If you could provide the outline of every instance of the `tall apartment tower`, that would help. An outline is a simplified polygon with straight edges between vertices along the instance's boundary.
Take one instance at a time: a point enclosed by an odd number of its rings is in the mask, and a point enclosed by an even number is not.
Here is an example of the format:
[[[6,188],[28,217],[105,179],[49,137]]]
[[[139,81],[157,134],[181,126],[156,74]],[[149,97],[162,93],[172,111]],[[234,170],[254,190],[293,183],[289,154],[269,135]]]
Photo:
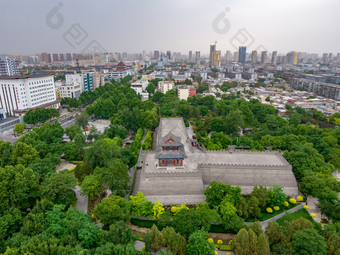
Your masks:
[[[169,61],[171,58],[171,51],[167,51],[166,55]]]
[[[240,46],[239,49],[238,58],[238,62],[241,63],[245,63],[246,61],[246,47],[244,46]]]
[[[287,64],[296,65],[298,64],[298,53],[293,51],[289,52],[286,56],[286,62]]]
[[[189,59],[191,60],[193,56],[192,53],[192,51],[189,51]]]
[[[267,62],[268,54],[267,56],[267,51],[262,51],[261,54],[261,62],[262,64],[266,64]]]
[[[155,60],[159,60],[160,55],[159,51],[155,50],[153,56],[153,57]]]
[[[233,60],[236,62],[238,62],[238,52],[234,52],[233,56]]]
[[[200,51],[196,51],[195,56],[195,61],[196,65],[200,65]]]
[[[214,66],[213,65],[214,52],[216,51],[216,45],[214,44],[215,45],[210,45],[210,53],[209,57],[210,59],[210,63],[209,61],[210,66]]]
[[[256,63],[257,61],[257,51],[255,50],[253,51],[252,52],[251,57],[251,61],[252,63]]]
[[[277,51],[273,51],[272,54],[271,64],[274,65],[278,64],[277,63]]]
[[[221,51],[214,51],[213,54],[213,59],[212,66],[219,67],[221,66]]]
[[[229,50],[227,51],[226,52],[226,60],[229,61],[227,62],[232,61],[232,54]]]
[[[19,64],[18,60],[13,60],[6,56],[0,56],[0,76],[14,76],[19,75]]]

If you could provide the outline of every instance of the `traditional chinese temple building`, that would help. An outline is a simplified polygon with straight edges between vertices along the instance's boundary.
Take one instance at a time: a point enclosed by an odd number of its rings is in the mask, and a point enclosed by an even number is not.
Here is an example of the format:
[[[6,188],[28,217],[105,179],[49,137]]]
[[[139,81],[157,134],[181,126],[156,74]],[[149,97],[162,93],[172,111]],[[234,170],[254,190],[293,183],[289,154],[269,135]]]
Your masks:
[[[185,157],[187,157],[182,143],[180,137],[176,136],[170,132],[166,135],[166,136],[161,139],[161,142],[157,148],[156,155],[157,160],[158,158],[158,167],[174,167],[183,166],[183,162]]]

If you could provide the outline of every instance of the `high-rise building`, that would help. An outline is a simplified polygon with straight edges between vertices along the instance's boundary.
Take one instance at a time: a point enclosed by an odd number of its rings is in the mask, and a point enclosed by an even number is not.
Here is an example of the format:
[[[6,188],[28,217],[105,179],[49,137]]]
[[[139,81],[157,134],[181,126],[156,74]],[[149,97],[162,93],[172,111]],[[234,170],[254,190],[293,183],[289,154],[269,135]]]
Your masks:
[[[290,51],[292,52],[289,52],[286,56],[286,62],[287,64],[296,65],[298,64],[298,52]]]
[[[257,61],[257,51],[255,50],[253,51],[252,52],[251,57],[251,61],[252,63],[256,63]]]
[[[277,51],[273,51],[272,54],[271,64],[274,65],[278,64],[277,63]]]
[[[31,108],[42,107],[51,107],[58,108],[60,105],[56,98],[55,87],[53,75],[45,74],[39,74],[41,75],[16,76],[6,76],[0,77],[0,108],[4,108],[9,115],[18,115],[23,114]]]
[[[261,62],[262,64],[266,64],[267,62],[267,57],[268,59],[267,52],[268,51],[262,51],[261,54]]]
[[[337,57],[336,58],[337,62],[340,62],[340,53],[337,53]]]
[[[210,45],[210,53],[209,57],[210,59],[210,63],[209,61],[210,66],[214,66],[213,65],[214,52],[216,51],[216,44],[212,45]]]
[[[323,62],[326,62],[328,58],[328,53],[323,53],[323,57],[322,58]]]
[[[192,51],[189,51],[189,58],[191,61],[192,57]]]
[[[56,53],[55,52],[52,56],[53,62],[55,62],[59,61],[59,55]]]
[[[196,51],[195,56],[195,61],[196,65],[200,65],[200,51]]]
[[[65,61],[64,56],[64,54],[59,54],[59,60],[61,61]]]
[[[13,60],[6,56],[0,56],[0,76],[12,76],[19,75],[19,61],[17,60]]]
[[[238,52],[234,52],[233,55],[233,60],[236,62],[238,62]]]
[[[66,61],[72,61],[72,57],[71,53],[66,53]]]
[[[328,54],[328,59],[331,60],[333,60],[333,54],[331,53]]]
[[[241,46],[239,47],[239,51],[238,62],[241,63],[245,63],[246,61],[246,48],[245,46]]]
[[[155,60],[159,60],[160,55],[159,52],[160,51],[155,50],[153,56],[153,57]]]
[[[169,61],[171,58],[171,51],[167,51],[166,55]]]
[[[227,62],[232,61],[232,54],[228,49],[226,52],[226,60]]]
[[[213,54],[213,59],[212,66],[216,67],[220,67],[221,65],[221,51],[214,51]]]

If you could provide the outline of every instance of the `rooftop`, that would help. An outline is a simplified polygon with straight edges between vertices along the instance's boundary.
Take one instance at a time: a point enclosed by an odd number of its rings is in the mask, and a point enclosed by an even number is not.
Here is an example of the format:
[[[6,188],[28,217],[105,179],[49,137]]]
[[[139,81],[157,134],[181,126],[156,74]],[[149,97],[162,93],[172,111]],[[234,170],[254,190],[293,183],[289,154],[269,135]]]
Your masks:
[[[53,74],[49,74],[48,73],[44,74],[37,74],[31,75],[15,76],[0,76],[0,80],[14,80],[23,79],[36,78],[40,78],[44,77],[53,76]]]

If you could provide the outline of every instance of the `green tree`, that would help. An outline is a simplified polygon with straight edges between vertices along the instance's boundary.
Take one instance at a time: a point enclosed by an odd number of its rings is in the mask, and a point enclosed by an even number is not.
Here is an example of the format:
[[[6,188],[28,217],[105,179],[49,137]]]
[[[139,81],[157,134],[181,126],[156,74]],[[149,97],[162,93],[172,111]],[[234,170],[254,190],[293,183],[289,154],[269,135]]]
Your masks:
[[[249,216],[254,218],[257,219],[260,215],[261,212],[259,206],[259,200],[256,198],[258,197],[252,196],[248,202],[248,210]]]
[[[82,194],[88,196],[90,200],[91,200],[95,199],[93,198],[99,195],[103,189],[103,185],[102,185],[100,177],[96,175],[88,175],[90,176],[86,176],[80,186],[82,191]]]
[[[169,251],[173,253],[174,254],[184,255],[185,254],[186,242],[185,238],[179,234],[175,232],[175,230],[171,227],[166,227],[162,230],[163,242],[163,246],[167,247],[167,251]]]
[[[241,196],[241,190],[239,186],[233,187],[220,182],[212,181],[206,189],[204,193],[206,197],[206,200],[210,207],[218,206],[225,197],[227,195],[229,195],[230,202],[234,205],[237,204]]]
[[[172,223],[172,227],[180,234],[186,237],[186,238],[196,231],[199,230],[201,223],[201,217],[199,213],[195,210],[193,209],[188,209],[190,210],[183,209],[185,210],[180,210],[174,217]]]
[[[24,124],[18,123],[20,124],[15,124],[14,128],[14,132],[18,133],[22,133],[23,132],[25,127]]]
[[[74,124],[72,125],[71,125],[65,129],[65,133],[69,136],[70,140],[72,141],[77,134],[81,134],[81,130],[79,126]]]
[[[283,192],[283,188],[279,186],[275,185],[274,185],[268,189],[270,199],[268,203],[270,207],[277,206],[282,206],[282,204],[286,201],[287,197],[285,193]]]
[[[229,221],[232,216],[236,214],[237,210],[231,202],[230,203],[227,195],[222,201],[220,205],[219,204],[219,209],[220,215],[221,215],[224,222],[225,222]]]
[[[247,219],[248,217],[248,206],[247,202],[243,196],[242,195],[236,207],[238,216],[242,217],[243,219]]]
[[[257,197],[258,201],[259,201],[259,205],[262,207],[264,207],[270,199],[269,193],[266,187],[264,187],[261,185],[259,186],[255,185],[252,192],[251,191],[251,196],[253,196]]]
[[[68,205],[75,199],[75,195],[73,191],[76,185],[77,181],[73,174],[65,170],[58,173],[56,173],[45,179],[42,183],[40,187],[42,197],[50,200],[57,204],[61,204]]]
[[[207,241],[207,232],[200,230],[198,230],[190,235],[189,241],[186,250],[186,254],[193,255],[211,255],[214,253],[215,247],[213,244]]]
[[[150,82],[147,87],[146,89],[148,93],[152,95],[153,94],[154,94],[156,87],[153,83]]]
[[[157,200],[153,206],[152,208],[153,218],[155,219],[159,219],[162,214],[163,214],[165,209],[164,208],[162,203],[161,203]]]
[[[86,112],[82,112],[76,116],[76,124],[83,129],[86,129],[88,125],[89,117],[89,116]]]
[[[21,164],[25,166],[26,167],[35,160],[39,158],[38,151],[31,146],[21,142],[17,142],[14,146],[12,153],[12,160],[13,164]]]
[[[162,237],[161,233],[156,226],[157,225],[153,225],[150,231],[149,232],[151,236],[150,245],[150,250],[154,252],[155,252],[159,251],[162,247]]]
[[[118,196],[112,196],[102,200],[94,209],[94,213],[97,218],[107,227],[112,224],[113,224],[117,221],[121,220],[125,220],[124,221],[128,219],[130,215],[131,206],[129,202],[123,198]]]
[[[292,243],[294,247],[296,254],[306,255],[315,254],[325,255],[327,254],[326,247],[327,245],[323,237],[314,229],[305,229],[303,230],[298,231],[293,235],[292,239]]]
[[[32,208],[36,200],[40,196],[39,187],[39,175],[32,170],[21,165],[14,166],[7,166],[4,168],[0,168],[0,215],[8,210],[12,207],[14,208],[23,209]]]
[[[107,187],[111,190],[112,194],[116,195],[123,196],[128,192],[128,188],[127,187],[129,180],[128,169],[127,165],[120,160],[113,160],[108,163],[107,167],[100,168],[96,168],[94,172],[97,175],[101,177],[102,182],[104,182]]]
[[[98,239],[98,234],[102,231],[100,227],[92,223],[85,223],[87,224],[83,224],[81,228],[78,231],[78,237],[81,242],[85,248],[90,248],[94,247]]]
[[[248,255],[250,250],[249,245],[250,245],[249,240],[249,235],[246,229],[241,229],[238,233],[233,239],[231,246],[233,250],[236,255]]]

